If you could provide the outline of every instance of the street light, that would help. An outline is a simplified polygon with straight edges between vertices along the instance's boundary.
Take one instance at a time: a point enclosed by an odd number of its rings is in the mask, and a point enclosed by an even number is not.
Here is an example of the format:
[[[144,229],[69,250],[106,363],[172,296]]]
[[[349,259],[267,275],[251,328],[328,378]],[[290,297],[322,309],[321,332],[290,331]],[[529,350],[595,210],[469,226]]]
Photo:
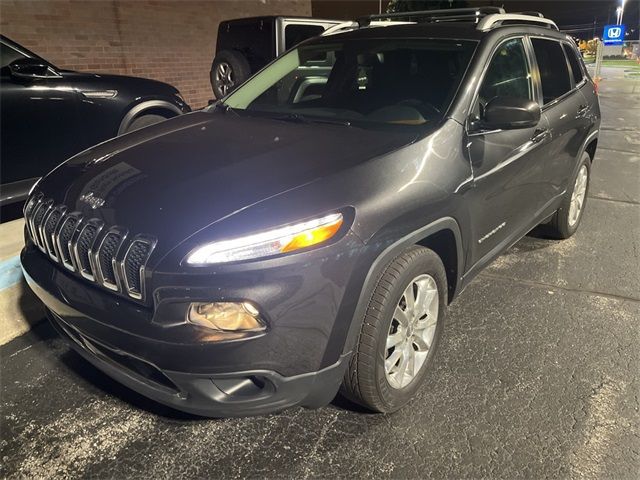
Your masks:
[[[616,13],[617,11],[618,20],[617,24],[620,25],[622,24],[623,16],[624,12],[624,8],[626,1],[627,0],[621,0],[621,5],[617,8]]]

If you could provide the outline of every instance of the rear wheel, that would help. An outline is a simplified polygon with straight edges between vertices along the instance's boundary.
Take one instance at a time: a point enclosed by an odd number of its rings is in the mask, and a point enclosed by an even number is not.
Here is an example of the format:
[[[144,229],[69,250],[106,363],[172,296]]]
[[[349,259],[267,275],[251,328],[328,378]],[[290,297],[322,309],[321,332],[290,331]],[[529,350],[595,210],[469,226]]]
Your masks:
[[[250,73],[250,68],[248,63],[244,56],[238,52],[230,50],[225,50],[218,53],[213,62],[210,77],[213,90],[217,99],[224,97],[249,77]]]
[[[587,197],[590,178],[591,159],[586,152],[582,156],[580,165],[575,175],[570,184],[572,187],[567,191],[560,207],[553,216],[550,222],[550,226],[554,237],[561,239],[566,239],[573,235],[577,230],[583,215]]]
[[[363,321],[358,341],[343,382],[342,393],[352,400],[374,411],[383,412],[394,412],[408,402],[421,385],[430,366],[441,334],[446,304],[447,281],[443,265],[437,254],[426,248],[414,245],[391,262],[380,277],[374,291]]]

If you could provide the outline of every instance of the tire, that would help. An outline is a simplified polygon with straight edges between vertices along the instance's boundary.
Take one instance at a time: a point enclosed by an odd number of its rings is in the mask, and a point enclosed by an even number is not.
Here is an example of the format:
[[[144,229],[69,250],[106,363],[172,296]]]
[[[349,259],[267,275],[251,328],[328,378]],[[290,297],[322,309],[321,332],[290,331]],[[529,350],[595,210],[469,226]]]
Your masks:
[[[167,119],[166,117],[160,115],[154,114],[144,114],[134,119],[129,125],[123,133],[128,133],[157,123],[161,122]]]
[[[423,247],[413,246],[397,257],[386,267],[377,282],[365,314],[354,353],[347,368],[340,392],[349,399],[375,412],[388,413],[396,411],[406,404],[420,387],[431,364],[442,332],[447,299],[447,281],[444,267],[439,257],[433,251]],[[426,327],[423,332],[433,336],[427,352],[420,352],[423,359],[412,379],[406,376],[410,373],[408,366],[405,374],[400,375],[405,350],[399,348],[411,348],[415,353],[418,346],[411,340],[388,349],[386,344],[392,333],[395,338],[404,338],[400,323],[397,318],[396,307],[402,310],[403,300],[407,312],[410,310],[404,295],[410,283],[412,292],[421,290],[413,282],[417,278],[427,286],[438,288],[431,298],[436,299],[436,314],[432,310],[426,319],[414,324],[416,333],[420,330],[416,327],[423,322],[436,325],[427,331]],[[399,352],[394,356],[402,355],[388,373],[384,363],[392,364],[395,350]],[[409,382],[402,385],[400,381]]]
[[[552,237],[560,239],[566,239],[572,236],[577,230],[580,224],[586,205],[590,180],[591,166],[591,159],[588,153],[584,152],[575,175],[571,179],[569,184],[571,187],[567,191],[560,207],[554,214],[549,224]],[[574,198],[574,193],[582,198],[576,218],[575,211],[571,209],[572,201],[579,201],[579,198]],[[586,171],[586,178],[582,177]]]
[[[210,76],[213,91],[216,99],[220,99],[228,94],[232,91],[239,85],[249,78],[251,72],[250,67],[246,59],[241,53],[231,50],[223,50],[217,54],[213,61]]]

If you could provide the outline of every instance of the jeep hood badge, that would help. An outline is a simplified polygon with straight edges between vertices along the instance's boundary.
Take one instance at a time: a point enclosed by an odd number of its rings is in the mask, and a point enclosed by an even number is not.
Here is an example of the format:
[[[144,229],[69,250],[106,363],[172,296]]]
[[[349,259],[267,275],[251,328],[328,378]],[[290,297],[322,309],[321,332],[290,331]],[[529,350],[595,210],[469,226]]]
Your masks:
[[[105,200],[96,196],[95,196],[93,192],[89,192],[84,194],[79,197],[79,201],[87,204],[94,210],[104,205],[105,204]]]

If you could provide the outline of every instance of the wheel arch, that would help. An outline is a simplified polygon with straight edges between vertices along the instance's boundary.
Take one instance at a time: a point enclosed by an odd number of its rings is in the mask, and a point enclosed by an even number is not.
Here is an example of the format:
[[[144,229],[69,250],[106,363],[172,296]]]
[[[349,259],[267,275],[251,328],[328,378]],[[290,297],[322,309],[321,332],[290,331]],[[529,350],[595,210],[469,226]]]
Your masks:
[[[348,332],[344,347],[343,354],[351,352],[356,341],[360,327],[359,320],[363,317],[378,279],[388,264],[403,251],[413,245],[420,245],[431,249],[438,255],[444,264],[447,275],[449,304],[455,297],[461,287],[460,275],[464,270],[463,262],[464,258],[461,231],[457,221],[451,217],[442,217],[417,230],[410,233],[385,248],[376,258],[371,265],[366,275]]]
[[[589,133],[584,140],[581,145],[577,159],[578,164],[584,152],[588,153],[593,164],[598,143],[599,134],[599,130],[596,129]]]
[[[592,165],[593,163],[595,158],[595,154],[597,149],[598,139],[597,135],[596,137],[591,140],[586,146],[584,150],[585,152],[589,154],[591,161]]]
[[[164,100],[147,100],[136,105],[129,109],[121,121],[118,131],[118,135],[125,133],[127,129],[135,119],[146,114],[155,114],[165,116],[169,118],[180,115],[182,112],[176,105]]]

